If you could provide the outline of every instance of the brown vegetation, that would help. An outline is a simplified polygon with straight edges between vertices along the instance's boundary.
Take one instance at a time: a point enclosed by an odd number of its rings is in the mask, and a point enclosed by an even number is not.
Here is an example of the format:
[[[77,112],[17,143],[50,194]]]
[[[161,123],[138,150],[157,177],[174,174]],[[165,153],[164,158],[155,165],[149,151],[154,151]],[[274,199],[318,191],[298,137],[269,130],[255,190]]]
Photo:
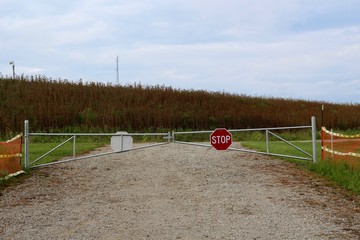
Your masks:
[[[112,131],[116,130],[141,131],[168,129],[212,129],[216,127],[238,128],[270,127],[300,125],[309,125],[311,116],[316,116],[319,127],[321,120],[321,105],[325,103],[324,120],[324,125],[330,128],[348,129],[360,127],[360,104],[339,104],[277,98],[252,97],[244,95],[237,95],[225,93],[175,89],[171,87],[159,86],[144,86],[137,84],[122,86],[114,86],[110,84],[96,83],[70,82],[66,80],[55,80],[41,76],[20,76],[16,79],[6,78],[0,79],[0,135],[22,132],[24,119],[30,120],[31,131]]]

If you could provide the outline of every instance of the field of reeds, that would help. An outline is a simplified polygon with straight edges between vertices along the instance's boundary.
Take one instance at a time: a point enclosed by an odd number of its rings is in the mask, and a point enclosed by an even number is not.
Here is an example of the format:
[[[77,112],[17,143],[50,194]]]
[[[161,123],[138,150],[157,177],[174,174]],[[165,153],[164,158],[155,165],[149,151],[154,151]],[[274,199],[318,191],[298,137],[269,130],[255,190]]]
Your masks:
[[[340,104],[290,99],[258,97],[230,94],[226,93],[176,89],[165,86],[146,86],[136,83],[129,85],[115,85],[99,83],[85,83],[81,81],[75,82],[59,79],[55,80],[44,76],[19,76],[15,78],[0,78],[0,136],[13,135],[23,131],[24,120],[30,120],[31,132],[43,131],[48,132],[113,132],[119,130],[123,130],[131,132],[183,129],[201,130],[222,127],[231,129],[238,128],[272,127],[302,125],[310,125],[310,116],[316,116],[318,127],[320,127],[322,116],[321,105],[326,105],[323,114],[323,123],[327,128],[346,129],[358,129],[360,125],[360,104]]]

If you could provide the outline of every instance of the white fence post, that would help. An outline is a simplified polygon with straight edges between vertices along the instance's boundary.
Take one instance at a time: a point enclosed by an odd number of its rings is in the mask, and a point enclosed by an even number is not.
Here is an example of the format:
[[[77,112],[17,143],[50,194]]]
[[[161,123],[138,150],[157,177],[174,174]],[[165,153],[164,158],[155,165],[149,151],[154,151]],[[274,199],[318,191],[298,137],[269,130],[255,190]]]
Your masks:
[[[312,133],[312,142],[313,158],[313,163],[316,163],[317,161],[317,159],[316,154],[317,156],[316,147],[316,117],[314,116],[313,115],[311,119]]]
[[[76,159],[76,135],[74,135],[73,138],[73,159]]]
[[[269,153],[270,152],[269,147],[269,133],[268,135],[269,131],[270,130],[266,129],[266,145],[267,153]]]

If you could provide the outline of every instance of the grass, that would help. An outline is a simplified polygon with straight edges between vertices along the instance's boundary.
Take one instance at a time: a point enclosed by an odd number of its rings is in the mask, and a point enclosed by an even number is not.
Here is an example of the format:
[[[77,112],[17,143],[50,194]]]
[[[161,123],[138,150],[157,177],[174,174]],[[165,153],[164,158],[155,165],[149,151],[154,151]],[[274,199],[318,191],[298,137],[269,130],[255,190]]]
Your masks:
[[[360,170],[352,168],[348,165],[344,163],[334,163],[330,161],[320,161],[315,164],[308,165],[307,168],[308,169],[319,174],[320,175],[325,177],[345,188],[359,195],[360,195]]]
[[[30,139],[29,150],[29,163],[33,162],[43,155],[68,139],[68,137],[60,136],[51,138],[47,136],[43,137],[36,136]],[[99,147],[103,146],[110,143],[109,137],[100,137],[78,136],[76,139],[76,156],[84,154]],[[56,161],[69,156],[73,156],[73,140],[70,140],[58,148],[36,162],[34,165],[42,164]],[[24,158],[22,158],[23,162],[22,164],[24,165]],[[24,157],[24,150],[23,155]]]
[[[40,160],[34,164],[42,164],[51,162],[62,159],[62,158],[73,155],[73,142],[68,142],[62,146]],[[57,143],[34,143],[29,145],[29,156],[30,162],[33,162],[44,154],[52,149],[58,145]],[[80,143],[76,142],[76,156],[81,155],[86,153],[97,148],[106,145],[102,142],[84,142]]]
[[[302,157],[306,157],[310,158],[309,156],[292,147],[284,142],[280,141],[270,141],[269,144],[269,149],[271,153],[281,154],[286,155]],[[242,142],[243,146],[251,149],[255,149],[259,151],[265,152],[267,151],[266,146],[266,142],[264,141],[246,141]],[[311,142],[299,141],[292,141],[291,143],[300,148],[306,152],[310,154],[312,154],[312,144]],[[321,159],[321,144],[317,142],[317,159]]]
[[[325,160],[321,160],[321,147],[319,142],[317,145],[317,163],[313,163],[309,161],[297,161],[286,159],[289,161],[294,162],[300,167],[309,171],[315,172],[317,174],[328,179],[333,182],[354,193],[360,195],[360,169],[353,168],[348,165],[344,163],[335,163],[331,161]],[[278,141],[271,141],[270,144],[270,149],[272,153],[279,153],[289,155],[293,155],[300,156],[298,150],[289,147],[285,144]],[[259,151],[266,151],[266,147],[264,142],[260,141],[246,141],[242,142],[243,146],[251,149],[255,149]],[[295,145],[310,153],[312,152],[312,147],[311,143],[305,142],[295,142]]]

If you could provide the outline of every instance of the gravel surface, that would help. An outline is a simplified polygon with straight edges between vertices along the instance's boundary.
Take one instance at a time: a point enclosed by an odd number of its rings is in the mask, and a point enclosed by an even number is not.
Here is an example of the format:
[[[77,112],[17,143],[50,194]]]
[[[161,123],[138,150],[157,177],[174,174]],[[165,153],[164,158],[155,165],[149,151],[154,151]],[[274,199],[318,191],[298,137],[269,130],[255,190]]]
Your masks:
[[[360,197],[353,196],[321,179],[297,169],[293,164],[259,155],[230,151],[218,151],[208,148],[176,144],[161,146],[55,165],[34,170],[23,182],[7,189],[0,195],[0,239],[360,239]],[[108,150],[104,148],[97,151]]]

